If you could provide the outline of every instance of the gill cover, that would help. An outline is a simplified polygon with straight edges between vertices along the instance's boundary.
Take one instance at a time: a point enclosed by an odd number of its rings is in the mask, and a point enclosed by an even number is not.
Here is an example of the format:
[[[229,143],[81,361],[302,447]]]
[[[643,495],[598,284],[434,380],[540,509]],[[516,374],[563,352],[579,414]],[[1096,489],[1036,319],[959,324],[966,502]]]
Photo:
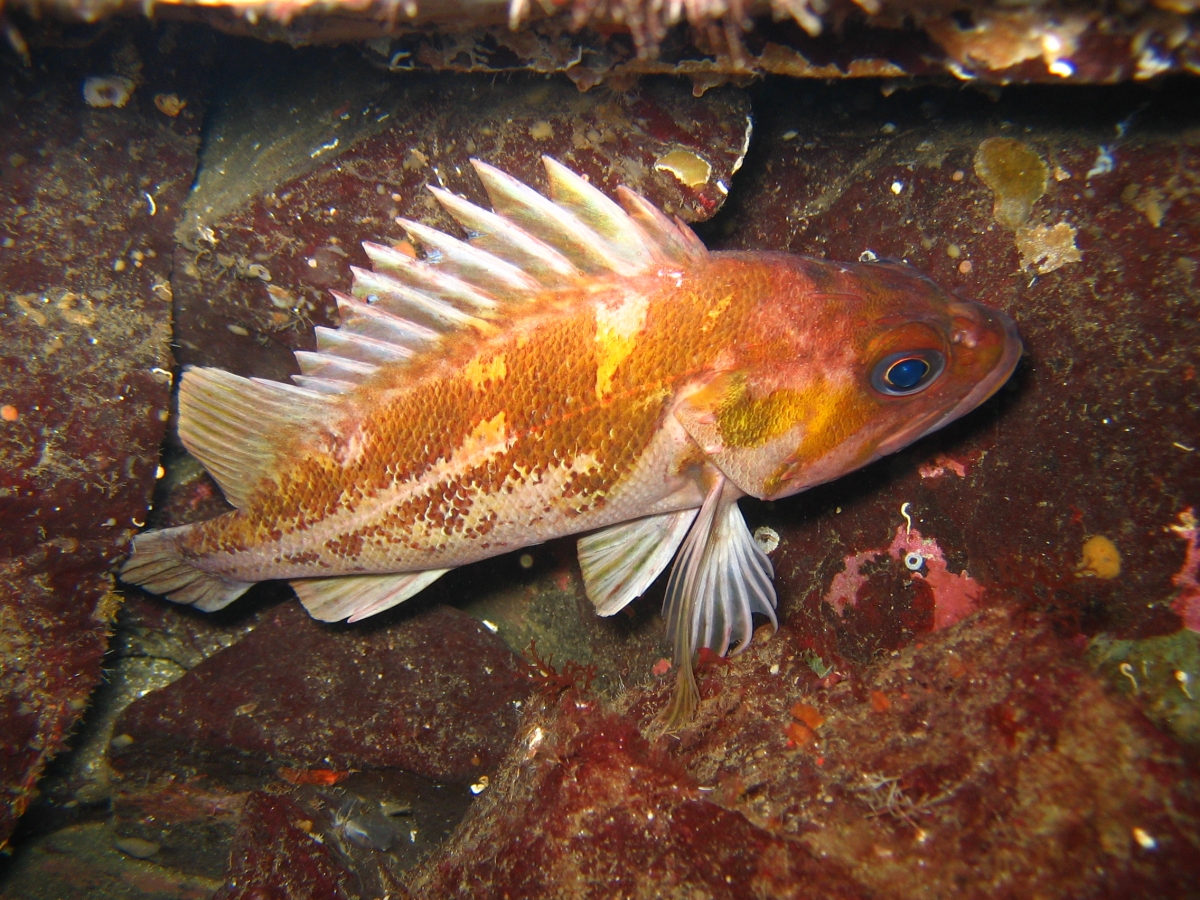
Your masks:
[[[793,459],[814,414],[820,412],[803,394],[784,388],[760,394],[755,391],[747,373],[739,371],[717,373],[700,387],[684,396],[677,405],[674,414],[689,436],[726,477],[745,494],[761,498],[769,496],[778,473]]]

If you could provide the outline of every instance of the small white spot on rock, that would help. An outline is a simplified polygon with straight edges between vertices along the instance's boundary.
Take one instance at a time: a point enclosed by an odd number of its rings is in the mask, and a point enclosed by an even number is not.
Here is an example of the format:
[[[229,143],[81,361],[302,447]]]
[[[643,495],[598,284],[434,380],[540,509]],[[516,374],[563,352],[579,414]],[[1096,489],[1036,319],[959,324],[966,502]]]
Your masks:
[[[134,84],[130,79],[120,76],[91,76],[84,81],[83,88],[83,96],[87,104],[95,108],[115,107],[120,108],[127,104],[134,90]]]

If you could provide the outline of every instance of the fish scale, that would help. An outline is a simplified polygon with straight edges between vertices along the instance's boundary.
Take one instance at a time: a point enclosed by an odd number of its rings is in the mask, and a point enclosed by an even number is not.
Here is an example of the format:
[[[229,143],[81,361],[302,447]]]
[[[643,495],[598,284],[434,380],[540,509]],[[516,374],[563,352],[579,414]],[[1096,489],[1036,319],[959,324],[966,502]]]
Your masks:
[[[964,414],[990,396],[1014,369],[1022,349],[1012,322],[1002,314],[953,297],[910,268],[896,263],[837,263],[778,253],[709,253],[687,227],[624,188],[613,201],[549,158],[549,199],[486,164],[474,163],[493,202],[492,213],[436,188],[433,195],[473,235],[466,242],[411,222],[408,231],[431,252],[417,260],[378,244],[364,245],[377,271],[354,269],[352,294],[335,293],[343,326],[318,330],[318,351],[296,354],[302,370],[293,387],[201,368],[185,371],[180,388],[180,437],[214,476],[236,510],[207,522],[138,535],[122,578],[206,610],[222,608],[259,580],[287,578],[310,613],[324,620],[359,620],[402,602],[454,567],[561,536],[577,534],[584,585],[598,612],[609,616],[640,595],[675,558],[664,605],[679,675],[666,721],[673,728],[690,718],[698,699],[690,663],[703,646],[722,654],[750,643],[754,614],[776,621],[771,562],[753,541],[736,503],[740,497],[781,498],[857,469]]]

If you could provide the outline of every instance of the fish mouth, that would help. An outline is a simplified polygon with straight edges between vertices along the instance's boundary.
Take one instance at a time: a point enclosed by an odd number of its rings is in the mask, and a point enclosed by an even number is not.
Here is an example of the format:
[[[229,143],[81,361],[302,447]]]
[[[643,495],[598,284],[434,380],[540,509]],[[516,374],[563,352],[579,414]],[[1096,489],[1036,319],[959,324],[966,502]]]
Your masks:
[[[1002,352],[994,367],[962,398],[949,410],[915,422],[901,433],[894,435],[880,446],[877,451],[880,456],[890,454],[928,435],[964,415],[985,402],[1006,383],[1014,371],[1023,353],[1023,344],[1014,321],[1008,314],[971,303],[976,315],[985,319],[981,326],[988,332],[999,335]]]

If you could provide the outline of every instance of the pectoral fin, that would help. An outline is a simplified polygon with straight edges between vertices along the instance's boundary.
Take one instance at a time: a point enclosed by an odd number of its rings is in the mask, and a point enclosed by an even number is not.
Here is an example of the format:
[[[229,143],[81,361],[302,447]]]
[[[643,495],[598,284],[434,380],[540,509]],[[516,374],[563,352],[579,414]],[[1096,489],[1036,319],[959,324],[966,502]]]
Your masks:
[[[446,573],[449,569],[375,575],[357,575],[323,578],[296,579],[290,583],[306,609],[315,619],[332,622],[346,619],[350,622],[356,622],[390,608],[412,597]]]
[[[705,646],[723,656],[735,642],[734,653],[744,650],[753,636],[753,613],[763,614],[777,627],[772,563],[754,541],[736,502],[742,494],[722,475],[711,488],[682,546],[668,583],[664,605],[668,638],[672,642],[677,673],[675,693],[663,718],[668,731],[679,727],[692,716],[700,699],[692,670],[693,654]]]
[[[578,554],[587,594],[601,616],[612,616],[645,591],[670,562],[699,511],[692,509],[674,513],[646,517],[617,525],[578,539]]]

